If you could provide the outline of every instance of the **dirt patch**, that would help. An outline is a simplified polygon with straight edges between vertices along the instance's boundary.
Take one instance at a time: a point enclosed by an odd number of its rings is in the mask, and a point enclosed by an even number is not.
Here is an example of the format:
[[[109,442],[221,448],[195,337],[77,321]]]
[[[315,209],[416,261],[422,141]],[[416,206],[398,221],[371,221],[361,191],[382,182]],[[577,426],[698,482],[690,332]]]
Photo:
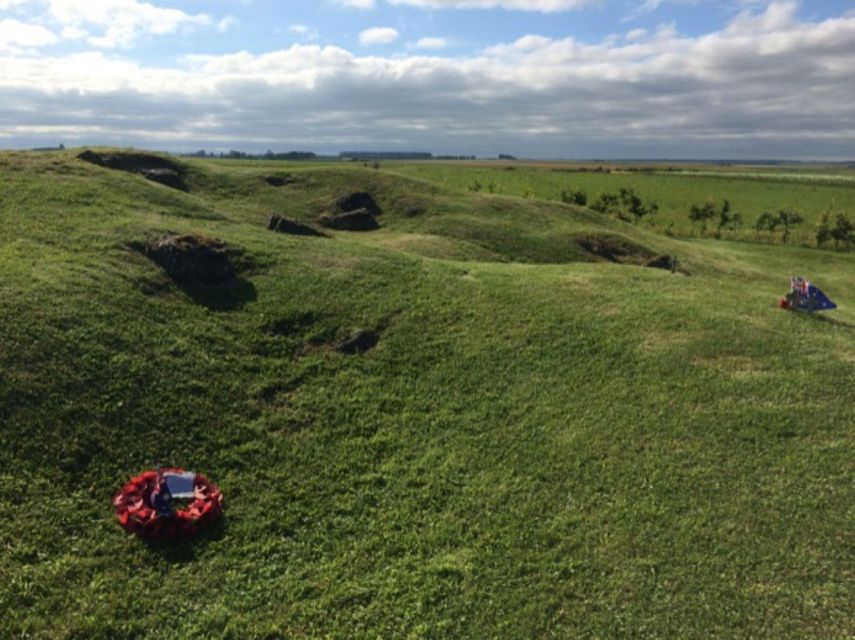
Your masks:
[[[187,191],[188,188],[184,180],[184,168],[179,164],[166,158],[151,154],[141,153],[96,152],[91,150],[86,150],[77,156],[80,160],[106,168],[140,175],[149,180],[178,190]]]
[[[177,190],[187,191],[187,186],[180,174],[173,170],[169,169],[145,169],[138,172],[145,178],[150,181],[158,183]]]
[[[380,337],[379,332],[373,330],[359,329],[346,339],[338,344],[335,348],[338,352],[350,355],[360,354],[371,350],[378,344]]]
[[[618,236],[608,235],[592,235],[579,236],[576,241],[581,248],[592,257],[606,260],[613,263],[642,265],[654,258],[655,254],[643,247]]]
[[[373,231],[379,229],[379,225],[373,214],[368,209],[361,209],[352,212],[337,214],[325,214],[318,219],[319,224],[329,228],[343,231],[362,232]]]
[[[382,210],[376,202],[371,194],[364,192],[355,192],[343,195],[337,198],[332,208],[334,212],[341,213],[349,213],[363,210],[367,211],[374,216],[382,215]]]
[[[620,236],[604,234],[588,234],[576,238],[577,244],[592,258],[596,260],[604,260],[615,263],[632,265],[667,270],[676,272],[677,266],[673,257],[665,255],[658,255],[643,246],[634,243]]]
[[[659,255],[648,260],[645,264],[646,267],[672,271],[676,271],[677,266],[676,259],[671,256],[663,255]]]
[[[287,173],[282,175],[278,175],[268,176],[264,178],[265,182],[269,185],[273,187],[279,188],[293,183],[294,181],[293,177]]]
[[[230,282],[236,278],[236,272],[232,264],[228,246],[219,240],[198,234],[187,234],[183,235],[168,235],[160,239],[133,246],[140,250],[151,260],[163,268],[174,281],[185,285],[197,285],[212,286]]]
[[[267,227],[270,231],[292,235],[311,237],[327,237],[325,234],[309,226],[304,224],[277,214],[273,214],[269,217]]]
[[[345,334],[341,327],[329,326],[324,328],[309,339],[295,354],[297,358],[307,357],[314,354],[331,351],[347,355],[359,355],[367,353],[377,347],[386,332],[401,314],[402,310],[397,310],[385,316],[371,328],[358,328]],[[290,318],[283,327],[287,330],[291,328]],[[298,316],[294,319],[300,321],[302,317]],[[318,319],[312,316],[312,320]]]

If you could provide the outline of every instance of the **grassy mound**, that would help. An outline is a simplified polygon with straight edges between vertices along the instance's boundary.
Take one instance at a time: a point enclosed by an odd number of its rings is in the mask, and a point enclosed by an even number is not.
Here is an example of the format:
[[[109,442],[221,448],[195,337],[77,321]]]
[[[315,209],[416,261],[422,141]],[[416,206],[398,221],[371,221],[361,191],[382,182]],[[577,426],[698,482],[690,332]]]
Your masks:
[[[453,191],[371,169],[240,163],[184,163],[187,193],[83,162],[69,154],[0,154],[0,434],[0,616],[10,637],[684,637],[841,637],[851,628],[851,526],[855,343],[855,257],[812,250],[665,238],[561,204]],[[127,478],[158,463],[205,471],[226,495],[226,521],[194,544],[150,546],[126,537],[112,519],[110,496]],[[184,288],[127,243],[170,234],[208,236],[242,249],[238,271],[250,289]],[[312,222],[346,192],[370,192],[383,211],[380,231],[317,239],[268,232],[269,213]],[[693,276],[593,259],[577,240],[592,235],[618,237],[653,254],[676,255]],[[842,308],[826,319],[778,311],[774,305],[794,272],[813,278]],[[281,186],[265,179],[285,174]]]

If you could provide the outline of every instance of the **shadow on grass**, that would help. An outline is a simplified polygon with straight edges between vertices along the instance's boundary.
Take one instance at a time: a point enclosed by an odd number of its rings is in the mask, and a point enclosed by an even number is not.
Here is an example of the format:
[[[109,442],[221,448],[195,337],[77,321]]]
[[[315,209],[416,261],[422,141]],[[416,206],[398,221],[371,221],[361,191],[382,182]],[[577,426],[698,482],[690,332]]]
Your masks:
[[[224,517],[200,532],[193,539],[182,540],[148,541],[144,543],[148,550],[162,559],[173,564],[183,564],[193,562],[197,559],[197,554],[209,544],[223,539],[227,531],[227,521]]]
[[[797,317],[801,318],[807,322],[812,322],[821,323],[850,330],[855,329],[855,324],[837,319],[829,316],[821,315],[817,313],[796,312]]]
[[[234,281],[218,286],[205,286],[193,284],[179,284],[183,291],[189,295],[194,302],[214,311],[223,312],[238,310],[248,303],[257,300],[257,290],[250,281],[243,278],[238,278]]]

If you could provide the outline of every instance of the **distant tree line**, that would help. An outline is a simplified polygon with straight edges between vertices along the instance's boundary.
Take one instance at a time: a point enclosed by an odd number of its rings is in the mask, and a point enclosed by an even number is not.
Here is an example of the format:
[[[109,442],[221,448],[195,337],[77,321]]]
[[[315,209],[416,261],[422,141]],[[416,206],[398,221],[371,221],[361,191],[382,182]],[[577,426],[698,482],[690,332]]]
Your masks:
[[[423,152],[393,152],[371,151],[344,151],[339,154],[339,158],[343,160],[360,161],[366,161],[389,160],[393,161],[400,160],[430,160],[434,159],[433,153]]]
[[[833,212],[833,205],[818,217],[814,232],[816,244],[820,249],[832,245],[837,249],[850,249],[855,243],[855,226],[844,212]],[[690,209],[688,216],[694,228],[700,222],[702,235],[707,231],[709,222],[715,219],[717,223],[715,237],[719,239],[724,231],[737,231],[742,228],[744,220],[742,214],[733,211],[729,200],[725,199],[720,207],[713,200],[709,200],[702,205],[693,205]],[[773,235],[781,232],[781,241],[785,244],[789,241],[792,231],[805,223],[804,217],[798,212],[788,209],[782,209],[775,213],[768,211],[762,213],[755,221],[752,227],[756,233]]]
[[[621,188],[617,193],[604,193],[600,195],[597,201],[590,205],[591,209],[601,213],[614,215],[623,220],[627,221],[631,220],[637,223],[644,217],[658,213],[659,207],[655,200],[646,204],[633,188]],[[583,200],[587,200],[587,195],[579,191],[572,194],[574,204],[577,204]]]
[[[299,151],[293,151],[276,153],[268,150],[265,154],[252,154],[240,151],[234,150],[216,153],[203,150],[186,154],[186,157],[207,158],[238,159],[263,160],[278,160],[301,161],[315,160],[319,157],[313,152]]]

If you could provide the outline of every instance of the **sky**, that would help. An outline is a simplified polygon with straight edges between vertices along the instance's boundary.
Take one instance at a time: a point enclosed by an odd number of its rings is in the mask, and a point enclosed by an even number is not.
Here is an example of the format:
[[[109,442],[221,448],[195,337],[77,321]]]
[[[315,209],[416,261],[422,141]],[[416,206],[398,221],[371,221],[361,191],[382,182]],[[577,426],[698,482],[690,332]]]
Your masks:
[[[505,152],[527,158],[606,159],[630,158],[855,160],[855,0],[310,0],[0,0],[0,149],[46,146],[120,145],[174,151],[311,151],[334,154],[344,150],[422,151],[490,157]]]

